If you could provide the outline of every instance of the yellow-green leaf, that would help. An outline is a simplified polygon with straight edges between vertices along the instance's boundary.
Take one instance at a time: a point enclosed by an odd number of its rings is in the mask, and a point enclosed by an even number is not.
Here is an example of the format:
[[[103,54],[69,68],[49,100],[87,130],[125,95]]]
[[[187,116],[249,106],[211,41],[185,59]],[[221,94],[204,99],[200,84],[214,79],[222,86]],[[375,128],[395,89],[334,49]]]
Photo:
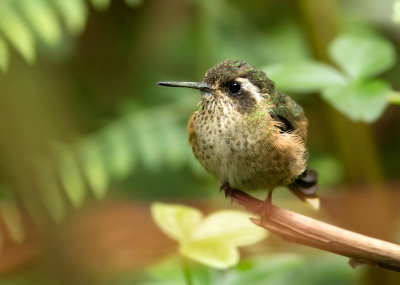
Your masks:
[[[200,211],[194,208],[181,205],[167,204],[157,202],[152,204],[151,208],[151,212],[153,219],[162,231],[171,238],[176,240],[180,242],[183,242],[189,239],[194,228],[202,221],[203,215]]]
[[[50,45],[55,45],[60,41],[61,35],[61,28],[56,16],[48,3],[44,0],[34,0],[36,1],[28,0],[21,0],[18,2],[20,5],[20,7],[24,12],[32,27],[44,41]]]
[[[260,241],[266,238],[268,234],[266,230],[253,224],[249,219],[250,215],[249,213],[233,210],[222,210],[209,215],[201,223],[193,232],[192,239],[218,238],[222,241],[234,244],[236,246],[243,246],[252,244]]]
[[[108,8],[111,2],[111,0],[91,0],[92,5],[97,9],[100,10],[104,10]]]
[[[164,147],[163,155],[166,161],[170,166],[172,168],[176,168],[180,166],[184,162],[185,156],[185,152],[180,142],[186,141],[187,134],[184,130],[173,121],[174,119],[173,115],[166,113],[162,120],[160,120],[158,128],[161,130],[158,133],[163,142],[162,146]]]
[[[107,155],[107,166],[109,170],[117,179],[124,177],[132,170],[134,162],[134,154],[126,138],[126,132],[120,125],[116,125],[111,128],[105,133],[107,144],[109,145]]]
[[[392,18],[394,22],[399,23],[400,23],[400,0],[394,0],[393,5],[393,11]]]
[[[388,102],[392,104],[395,104],[400,105],[400,92],[392,90],[391,90],[388,95]]]
[[[85,188],[81,174],[76,160],[71,150],[65,148],[61,149],[60,156],[60,178],[65,190],[68,197],[73,205],[73,206],[78,207],[82,204],[85,196]]]
[[[84,29],[86,21],[88,14],[87,7],[85,1],[79,0],[54,0],[58,6],[59,10],[63,17],[66,23],[67,28],[71,33],[78,34]]]
[[[35,45],[33,37],[31,33],[26,24],[22,21],[21,17],[11,5],[6,5],[0,11],[0,28],[3,32],[5,36],[24,58],[27,62],[32,63],[35,59]]]
[[[155,170],[160,167],[160,158],[163,154],[155,129],[155,123],[148,118],[142,115],[138,115],[130,118],[129,123],[132,130],[136,136],[136,140],[138,147],[140,151],[143,162],[147,169],[151,170]]]
[[[9,52],[6,44],[2,38],[0,36],[0,69],[4,72],[6,72],[8,68],[9,62]]]
[[[62,196],[61,190],[58,184],[56,177],[52,172],[50,166],[44,162],[37,164],[39,168],[38,179],[39,184],[38,189],[40,197],[48,211],[51,217],[55,222],[60,223],[65,215],[65,207]]]
[[[14,241],[18,242],[22,242],[24,239],[25,235],[24,230],[22,224],[22,219],[20,211],[15,203],[6,203],[2,202],[0,205],[0,209],[2,217],[2,218],[11,237]]]
[[[180,250],[181,254],[189,258],[197,261],[208,266],[219,269],[226,269],[235,265],[239,262],[239,253],[237,249],[234,245],[219,238],[209,238],[190,242],[181,245]]]
[[[135,7],[141,4],[142,4],[143,0],[125,0],[125,3],[130,6],[133,7]]]
[[[103,198],[106,192],[107,188],[109,184],[109,179],[102,156],[102,154],[98,144],[91,140],[91,141],[87,140],[80,147],[80,153],[83,171],[83,173],[87,181],[93,192],[98,199]]]

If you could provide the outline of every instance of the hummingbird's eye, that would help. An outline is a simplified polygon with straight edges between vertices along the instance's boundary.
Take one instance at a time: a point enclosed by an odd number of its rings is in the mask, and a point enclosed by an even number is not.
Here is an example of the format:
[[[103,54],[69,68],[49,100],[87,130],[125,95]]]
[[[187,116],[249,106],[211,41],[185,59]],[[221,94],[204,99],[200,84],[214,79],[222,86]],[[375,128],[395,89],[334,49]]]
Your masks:
[[[231,93],[236,94],[240,92],[241,88],[241,84],[239,82],[235,81],[234,81],[230,83],[229,82],[228,88]]]

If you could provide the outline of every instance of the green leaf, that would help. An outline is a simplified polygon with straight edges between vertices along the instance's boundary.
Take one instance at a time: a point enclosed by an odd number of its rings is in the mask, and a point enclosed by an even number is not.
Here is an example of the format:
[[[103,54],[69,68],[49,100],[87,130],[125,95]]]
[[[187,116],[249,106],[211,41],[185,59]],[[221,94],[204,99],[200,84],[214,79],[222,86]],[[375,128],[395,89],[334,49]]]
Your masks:
[[[400,0],[395,0],[393,3],[393,11],[392,18],[394,22],[399,23],[400,23]]]
[[[210,285],[219,284],[217,279],[214,277],[218,277],[213,270],[211,270],[207,267],[193,263],[188,260],[184,257],[183,258],[177,255],[172,255],[146,268],[146,272],[150,280],[145,280],[144,282],[140,282],[140,285],[187,285],[184,274],[182,266],[187,267],[190,272],[191,277],[193,285]],[[130,284],[137,284],[135,283],[127,283]],[[181,264],[185,262],[185,265]],[[111,283],[115,285],[115,282]]]
[[[167,204],[157,202],[152,204],[151,211],[152,217],[155,222],[163,231],[167,235],[173,239],[181,242],[182,241],[188,240],[191,236],[193,229],[200,223],[203,218],[203,214],[198,210],[194,208],[181,205]]]
[[[225,285],[236,285],[249,284],[254,285],[271,284],[278,285],[291,284],[295,283],[297,285],[299,280],[300,275],[299,268],[306,265],[305,259],[298,255],[294,254],[280,253],[282,254],[273,254],[269,253],[268,255],[258,257],[252,260],[247,260],[248,264],[244,269],[241,262],[235,270],[230,270],[218,284]],[[296,274],[296,282],[293,282],[293,274]],[[308,283],[311,284],[318,284],[316,283]]]
[[[111,174],[117,178],[115,179],[120,179],[126,176],[130,172],[131,172],[134,166],[135,154],[132,150],[132,146],[128,142],[126,136],[126,131],[121,124],[116,124],[107,129],[104,133],[104,141],[107,145],[106,157],[107,159],[107,166]]]
[[[45,0],[34,0],[36,1],[28,0],[21,0],[17,3],[19,3],[21,8],[24,12],[27,17],[33,28],[44,41],[50,45],[55,45],[60,41],[61,37],[61,28],[59,22],[56,17],[53,11]]]
[[[173,255],[159,261],[153,264],[146,268],[146,273],[153,279],[160,281],[156,283],[153,281],[148,284],[160,284],[158,283],[165,284],[163,283],[177,284],[180,280],[183,284],[184,278],[183,274],[182,269],[181,257],[177,255]]]
[[[228,242],[224,242],[224,240],[220,238],[210,238],[208,239],[203,239],[189,242],[181,245],[180,250],[181,254],[187,257],[214,268],[221,269],[225,269],[235,265],[239,262],[239,253],[236,247],[232,244]]]
[[[347,86],[341,86],[327,89],[322,91],[323,98],[326,100],[339,111],[354,121],[361,121],[369,123],[378,119],[385,109],[388,104],[388,95],[391,90],[389,86],[386,82],[378,80],[362,82],[356,82]]]
[[[9,52],[6,44],[4,40],[0,37],[0,69],[4,72],[6,72],[8,68],[9,62]]]
[[[162,153],[164,158],[168,164],[172,168],[177,168],[182,165],[187,157],[185,151],[185,147],[190,148],[187,144],[187,136],[186,129],[176,123],[176,116],[175,116],[169,112],[165,112],[159,116],[163,119],[158,120],[157,129],[159,129],[158,134],[163,142],[162,146],[164,151]]]
[[[111,0],[91,0],[92,5],[96,8],[94,9],[103,10],[104,10],[108,8],[111,2]]]
[[[267,237],[267,231],[264,229],[255,225],[249,220],[251,214],[234,210],[221,210],[223,211],[218,211],[206,217],[195,229],[192,235],[192,239],[215,238],[219,238],[222,242],[231,243],[236,246],[243,246],[252,244],[261,241]]]
[[[307,61],[303,62],[282,64],[277,64],[265,67],[263,70],[267,73],[268,77],[275,82],[280,90],[288,92],[316,92],[323,88],[329,87],[330,86],[345,85],[347,80],[343,75],[329,65],[313,61]]]
[[[64,217],[66,212],[62,195],[57,179],[52,170],[51,166],[43,161],[38,161],[40,162],[36,164],[39,169],[38,174],[38,178],[39,187],[38,191],[39,196],[43,202],[49,213],[51,217],[55,222],[60,223]]]
[[[0,209],[2,218],[7,229],[12,239],[17,242],[22,242],[24,239],[25,235],[23,227],[21,214],[19,209],[15,203],[9,203],[1,202],[0,205]]]
[[[86,21],[88,14],[87,7],[85,1],[79,0],[52,0],[55,1],[58,7],[60,12],[64,18],[68,29],[71,33],[76,34],[80,33],[84,29]]]
[[[106,193],[107,188],[109,184],[109,179],[102,156],[101,150],[98,144],[93,140],[85,140],[80,146],[79,150],[83,172],[84,175],[90,187],[97,198],[103,198]]]
[[[392,90],[389,94],[388,97],[388,99],[389,103],[393,104],[400,105],[400,92]]]
[[[0,28],[3,32],[5,36],[18,51],[25,59],[28,63],[32,63],[35,59],[35,45],[33,37],[31,33],[26,24],[22,21],[21,17],[14,9],[11,5],[2,7],[4,8],[0,10]]]
[[[151,117],[140,114],[129,119],[130,128],[132,132],[135,137],[137,145],[141,155],[143,163],[147,169],[151,170],[155,170],[161,166],[161,162],[160,158],[163,156],[162,143],[158,138],[158,134],[155,128],[155,122]]]
[[[143,0],[125,0],[125,3],[130,6],[133,7],[135,7],[143,3]]]
[[[395,63],[395,50],[391,42],[383,38],[370,34],[368,35],[343,35],[336,38],[330,45],[329,50],[330,55],[333,61],[352,77],[356,79],[364,79],[378,74],[390,68]]]
[[[85,187],[83,181],[78,164],[75,157],[71,150],[61,147],[59,148],[60,154],[60,177],[62,185],[63,185],[67,195],[71,202],[74,207],[79,207],[83,202],[85,195]]]

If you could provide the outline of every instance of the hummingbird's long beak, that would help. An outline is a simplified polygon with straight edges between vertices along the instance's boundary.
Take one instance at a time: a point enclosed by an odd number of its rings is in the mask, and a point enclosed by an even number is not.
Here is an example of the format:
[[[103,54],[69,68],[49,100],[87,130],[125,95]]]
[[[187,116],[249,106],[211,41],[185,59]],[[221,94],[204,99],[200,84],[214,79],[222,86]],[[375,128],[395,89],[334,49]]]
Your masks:
[[[192,88],[207,91],[211,91],[212,89],[212,87],[207,84],[203,82],[187,82],[171,81],[168,81],[164,82],[158,82],[158,85],[170,87],[179,87]]]

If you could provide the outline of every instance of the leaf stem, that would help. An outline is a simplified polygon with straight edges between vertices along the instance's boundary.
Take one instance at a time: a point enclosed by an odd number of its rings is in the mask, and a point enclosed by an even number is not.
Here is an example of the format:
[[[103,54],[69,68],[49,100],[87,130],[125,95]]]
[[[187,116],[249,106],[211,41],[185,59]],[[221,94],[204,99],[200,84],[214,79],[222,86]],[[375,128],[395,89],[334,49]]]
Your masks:
[[[184,257],[182,257],[181,260],[182,267],[184,275],[184,278],[186,282],[186,285],[193,285],[193,281],[191,272],[188,264],[188,260]]]
[[[390,104],[395,104],[400,105],[400,91],[398,91],[392,90],[392,91],[388,96],[388,100]]]

